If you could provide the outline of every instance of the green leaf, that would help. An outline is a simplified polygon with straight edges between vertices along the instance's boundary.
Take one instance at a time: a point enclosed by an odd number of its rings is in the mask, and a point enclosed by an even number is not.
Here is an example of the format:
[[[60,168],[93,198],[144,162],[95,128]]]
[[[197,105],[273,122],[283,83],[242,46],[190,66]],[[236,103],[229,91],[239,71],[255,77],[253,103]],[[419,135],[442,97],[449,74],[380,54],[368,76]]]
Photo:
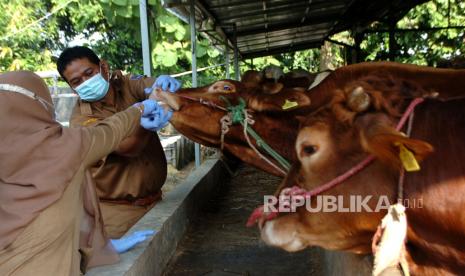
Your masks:
[[[187,50],[185,52],[184,50],[184,55],[187,59],[189,63],[192,63],[192,55],[191,51]]]
[[[173,43],[173,48],[177,49],[181,49],[182,47],[182,43],[178,41],[177,41]]]
[[[185,38],[186,32],[186,28],[183,26],[179,24],[176,28],[176,32],[174,34],[176,39],[179,40],[183,40]]]
[[[199,43],[197,43],[197,53],[196,53],[198,58],[200,58],[204,56],[207,52],[207,51],[206,47],[203,46]]]
[[[128,4],[127,1],[128,0],[112,0],[112,3],[116,4],[114,5],[122,6],[126,6]]]
[[[163,56],[162,57],[162,64],[167,67],[169,67],[174,66],[177,62],[178,59],[177,54],[176,52],[165,52]]]
[[[166,32],[169,33],[174,33],[176,30],[175,26],[171,25],[164,25],[165,29]]]
[[[117,15],[122,17],[125,18],[131,18],[132,16],[132,6],[123,6],[125,7],[115,6],[115,11]]]
[[[214,58],[218,56],[219,56],[220,52],[217,49],[213,48],[208,48],[207,52],[210,57]]]

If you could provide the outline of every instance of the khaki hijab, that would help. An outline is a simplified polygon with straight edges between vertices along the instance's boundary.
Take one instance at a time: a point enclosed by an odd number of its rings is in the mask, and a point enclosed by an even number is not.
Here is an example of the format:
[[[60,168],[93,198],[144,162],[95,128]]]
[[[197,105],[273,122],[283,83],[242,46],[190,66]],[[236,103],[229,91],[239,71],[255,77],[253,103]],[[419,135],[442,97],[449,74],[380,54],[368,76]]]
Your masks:
[[[89,148],[88,138],[80,128],[72,129],[65,129],[53,119],[52,101],[47,87],[40,77],[30,72],[22,71],[0,74],[0,84],[7,84],[19,86],[32,92],[42,98],[42,102],[18,93],[10,92],[4,88],[0,90],[0,250],[4,249],[15,240],[19,233],[43,210],[59,199],[79,168],[83,159]],[[44,103],[44,99],[48,104]]]

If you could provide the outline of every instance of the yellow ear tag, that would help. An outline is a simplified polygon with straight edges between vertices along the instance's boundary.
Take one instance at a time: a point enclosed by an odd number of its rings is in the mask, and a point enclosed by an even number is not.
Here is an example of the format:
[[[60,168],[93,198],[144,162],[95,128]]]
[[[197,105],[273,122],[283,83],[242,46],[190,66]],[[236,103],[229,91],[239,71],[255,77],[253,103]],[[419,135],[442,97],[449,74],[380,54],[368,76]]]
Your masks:
[[[399,157],[403,165],[404,169],[408,172],[419,171],[420,167],[413,153],[409,150],[402,144],[398,144],[400,150],[399,155]]]
[[[282,109],[285,110],[295,107],[299,106],[298,105],[298,103],[293,101],[288,101],[290,100],[286,99],[284,105],[283,103]]]

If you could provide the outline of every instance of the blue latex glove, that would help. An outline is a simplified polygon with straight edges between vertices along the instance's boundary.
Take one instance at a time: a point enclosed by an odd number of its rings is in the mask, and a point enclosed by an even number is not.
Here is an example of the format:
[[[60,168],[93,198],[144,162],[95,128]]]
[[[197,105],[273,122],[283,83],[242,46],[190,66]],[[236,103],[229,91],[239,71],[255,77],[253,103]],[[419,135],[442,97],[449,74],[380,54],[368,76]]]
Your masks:
[[[138,244],[141,243],[151,236],[156,232],[152,230],[143,230],[141,231],[137,231],[125,237],[118,239],[111,239],[110,241],[117,253],[123,253],[133,248]]]
[[[148,99],[138,103],[137,103],[132,106],[140,105],[141,103],[144,107],[144,111],[142,114],[142,116],[147,116],[150,114],[151,114],[161,107],[159,105],[155,100],[149,99]]]
[[[173,113],[172,111],[165,111],[164,107],[158,106],[158,108],[151,113],[145,116],[142,116],[140,121],[142,127],[148,130],[156,132],[165,126],[166,126]]]
[[[145,89],[145,93],[150,93],[154,90],[153,89],[158,87],[162,89],[164,91],[176,92],[181,86],[181,82],[180,82],[176,79],[168,75],[160,75],[155,81],[151,88],[147,88]]]

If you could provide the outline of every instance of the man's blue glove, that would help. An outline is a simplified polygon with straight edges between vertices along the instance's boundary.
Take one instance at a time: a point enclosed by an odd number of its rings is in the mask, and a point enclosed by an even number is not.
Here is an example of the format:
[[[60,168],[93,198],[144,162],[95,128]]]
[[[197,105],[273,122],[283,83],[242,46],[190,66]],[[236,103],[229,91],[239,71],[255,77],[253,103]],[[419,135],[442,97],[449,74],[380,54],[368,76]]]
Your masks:
[[[151,99],[147,99],[139,103],[139,102],[133,105],[134,106],[141,105],[141,103],[144,107],[144,110],[141,116],[147,116],[150,114],[151,114],[161,107],[159,105],[156,101]]]
[[[166,111],[163,107],[159,106],[158,107],[158,108],[151,113],[147,115],[142,116],[140,122],[141,122],[141,126],[146,129],[152,131],[157,131],[166,126],[170,118],[172,117],[173,113],[172,111]]]
[[[118,239],[111,239],[110,241],[117,253],[123,253],[131,249],[137,245],[137,244],[141,243],[151,236],[156,232],[152,230],[144,230],[142,231],[137,231],[125,237]]]
[[[154,89],[158,87],[162,89],[164,91],[168,91],[168,88],[170,92],[176,92],[181,86],[181,82],[180,82],[176,79],[168,75],[160,75],[155,81],[151,88],[147,88],[144,90],[146,94],[151,93]]]

